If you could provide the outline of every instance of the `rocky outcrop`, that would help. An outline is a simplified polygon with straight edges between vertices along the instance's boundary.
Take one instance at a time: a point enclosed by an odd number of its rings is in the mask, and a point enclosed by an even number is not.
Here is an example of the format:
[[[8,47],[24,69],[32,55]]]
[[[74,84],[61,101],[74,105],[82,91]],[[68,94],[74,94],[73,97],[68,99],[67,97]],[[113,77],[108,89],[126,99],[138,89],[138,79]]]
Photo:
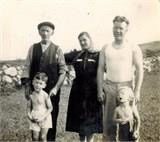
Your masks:
[[[144,58],[143,65],[145,73],[146,72],[159,72],[160,70],[160,56],[151,56],[153,57],[148,57]]]
[[[3,86],[5,84],[11,84],[9,85],[13,86],[21,85],[21,76],[23,72],[24,66],[14,65],[4,64],[6,65],[3,65],[0,69],[0,77],[1,85]]]

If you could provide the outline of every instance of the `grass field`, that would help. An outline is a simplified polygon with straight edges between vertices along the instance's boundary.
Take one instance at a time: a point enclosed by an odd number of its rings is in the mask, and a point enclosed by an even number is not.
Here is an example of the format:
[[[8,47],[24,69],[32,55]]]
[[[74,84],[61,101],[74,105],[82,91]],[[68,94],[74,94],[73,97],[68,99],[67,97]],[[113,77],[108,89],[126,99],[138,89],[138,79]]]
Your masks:
[[[14,141],[26,142],[31,141],[31,138],[30,133],[28,129],[28,122],[26,116],[26,100],[25,100],[23,92],[24,92],[23,88],[14,92],[9,95],[5,96],[0,96],[0,141],[4,142],[7,141],[7,142]],[[156,142],[160,141],[160,73],[151,73],[149,74],[145,74],[144,80],[142,88],[141,98],[141,102],[139,107],[141,119],[141,126],[140,135],[141,137],[140,142]],[[60,111],[58,121],[58,125],[57,130],[58,128],[57,137],[57,142],[74,142],[78,141],[78,135],[74,133],[65,132],[65,125],[67,106],[70,87],[63,86],[62,91],[60,105]],[[99,142],[98,138],[102,136],[96,136],[95,142]]]

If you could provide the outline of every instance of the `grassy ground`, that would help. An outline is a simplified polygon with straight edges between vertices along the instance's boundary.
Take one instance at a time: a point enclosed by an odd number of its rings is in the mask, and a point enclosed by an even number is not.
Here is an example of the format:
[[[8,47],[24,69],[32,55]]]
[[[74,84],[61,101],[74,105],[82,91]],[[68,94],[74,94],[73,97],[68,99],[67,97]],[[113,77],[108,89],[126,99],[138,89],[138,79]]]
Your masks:
[[[28,122],[26,116],[26,101],[24,97],[23,90],[24,89],[21,89],[14,92],[9,95],[5,96],[0,96],[0,141],[4,142],[6,141],[10,142],[11,141],[17,141],[26,142],[31,141],[30,133],[28,129]],[[155,142],[160,141],[160,73],[157,74],[153,73],[151,74],[145,74],[144,82],[142,87],[141,102],[139,107],[141,119],[141,128],[140,133],[141,131],[141,137],[140,141],[143,142],[149,141],[150,142]],[[68,99],[70,88],[68,87],[63,87],[61,96],[60,107],[60,111],[58,121],[58,125],[57,130],[58,128],[57,137],[57,142],[78,142],[78,135],[74,133],[65,132],[65,124],[67,107]],[[98,142],[99,137],[101,137],[101,135],[95,137],[95,142]]]
[[[156,73],[154,74],[150,74],[146,75],[145,73],[145,77],[143,83],[142,89],[142,93],[140,107],[141,124],[141,141],[145,141],[143,142],[150,141],[155,142],[160,141],[160,73]]]

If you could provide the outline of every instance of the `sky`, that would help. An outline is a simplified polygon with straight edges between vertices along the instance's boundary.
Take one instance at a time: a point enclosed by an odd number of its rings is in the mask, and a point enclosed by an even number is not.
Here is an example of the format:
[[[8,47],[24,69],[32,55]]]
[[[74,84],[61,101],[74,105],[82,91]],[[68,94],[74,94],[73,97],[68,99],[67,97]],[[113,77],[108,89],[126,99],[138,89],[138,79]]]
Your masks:
[[[25,59],[29,48],[32,44],[41,41],[37,30],[37,26],[40,22],[44,21],[48,21],[53,22],[55,26],[55,30],[54,34],[51,39],[54,43],[58,45],[62,48],[63,52],[68,52],[73,49],[80,49],[80,46],[77,37],[80,32],[85,31],[89,32],[91,36],[94,43],[95,48],[99,50],[101,49],[103,45],[113,40],[112,31],[112,21],[115,15],[121,15],[125,16],[129,19],[130,23],[129,30],[127,36],[128,39],[134,42],[139,43],[143,43],[153,41],[160,40],[160,28],[158,28],[160,24],[160,0],[11,0],[0,0],[0,60]]]

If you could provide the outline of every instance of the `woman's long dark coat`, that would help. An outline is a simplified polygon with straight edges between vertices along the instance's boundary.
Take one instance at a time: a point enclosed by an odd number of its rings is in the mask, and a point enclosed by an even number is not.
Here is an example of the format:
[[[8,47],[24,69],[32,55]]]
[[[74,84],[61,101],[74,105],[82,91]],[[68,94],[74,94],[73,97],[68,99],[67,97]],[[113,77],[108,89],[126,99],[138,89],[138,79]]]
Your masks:
[[[97,86],[96,79],[99,54],[98,52],[90,51],[76,51],[68,54],[65,54],[65,58],[67,63],[71,63],[75,69],[76,77],[73,81],[73,82],[69,99],[67,116],[66,127],[66,131],[78,132],[82,135],[89,135],[95,133],[101,133],[102,131],[102,110],[101,105],[97,100]]]

